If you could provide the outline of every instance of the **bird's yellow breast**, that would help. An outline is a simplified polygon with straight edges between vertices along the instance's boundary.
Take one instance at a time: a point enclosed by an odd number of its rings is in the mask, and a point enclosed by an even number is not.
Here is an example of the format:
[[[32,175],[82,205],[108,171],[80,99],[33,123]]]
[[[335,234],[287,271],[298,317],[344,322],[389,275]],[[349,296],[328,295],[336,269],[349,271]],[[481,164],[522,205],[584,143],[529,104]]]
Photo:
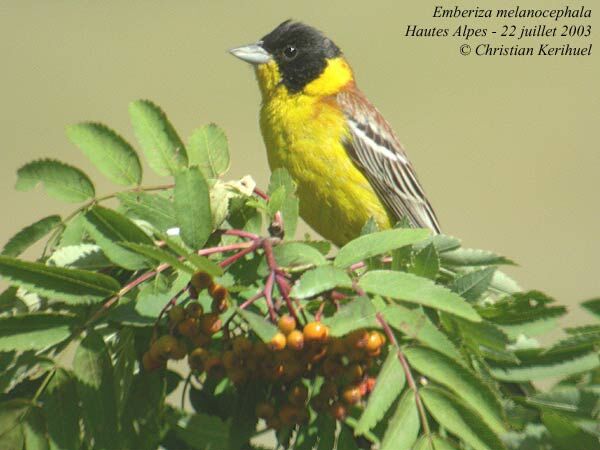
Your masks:
[[[388,214],[367,180],[352,162],[342,144],[342,140],[348,133],[346,119],[331,95],[340,89],[339,83],[344,82],[344,62],[340,57],[339,62],[329,64],[324,74],[304,88],[303,92],[290,95],[285,87],[279,83],[276,63],[263,64],[256,70],[263,97],[263,102],[260,115],[260,124],[267,150],[270,169],[285,168],[297,183],[300,202],[300,214],[307,223],[324,237],[339,246],[358,236],[363,225],[370,217],[374,217],[382,229],[391,226]],[[351,80],[351,71],[345,69],[349,75]]]

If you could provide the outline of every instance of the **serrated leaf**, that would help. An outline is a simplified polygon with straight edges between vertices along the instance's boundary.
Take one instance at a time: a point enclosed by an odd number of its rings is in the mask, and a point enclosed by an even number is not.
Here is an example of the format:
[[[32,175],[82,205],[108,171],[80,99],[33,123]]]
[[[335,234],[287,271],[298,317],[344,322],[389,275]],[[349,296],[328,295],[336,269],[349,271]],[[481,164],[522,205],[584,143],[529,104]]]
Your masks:
[[[435,246],[431,243],[416,253],[414,259],[410,272],[418,276],[419,276],[431,279],[435,279],[440,267],[440,259]]]
[[[273,253],[275,260],[280,267],[289,268],[308,266],[319,266],[327,264],[327,259],[313,246],[301,242],[289,241],[278,245],[273,248]],[[259,269],[259,273],[264,274],[268,273],[267,263],[264,259]]]
[[[236,311],[248,324],[250,327],[262,341],[268,343],[278,331],[277,327],[270,322],[268,320],[257,314],[247,310],[243,310],[238,308]]]
[[[117,292],[120,287],[119,283],[111,277],[98,273],[76,269],[70,269],[46,266],[40,263],[28,262],[0,255],[0,275],[16,284],[36,293],[73,303],[86,302],[97,302]]]
[[[367,272],[359,281],[359,286],[367,292],[399,300],[420,304],[441,310],[472,321],[480,321],[481,319],[473,307],[461,297],[442,286],[436,284],[430,280],[403,272],[383,270]]]
[[[175,227],[177,224],[173,202],[165,196],[161,194],[152,194],[145,192],[123,192],[116,195],[121,204],[129,216],[146,221],[154,226],[160,231],[164,232],[170,228]]]
[[[196,267],[197,271],[202,271],[206,272],[214,277],[221,276],[223,273],[223,269],[218,264],[207,258],[191,252],[178,238],[176,239],[165,234],[159,234],[160,239],[164,241],[167,247],[180,256],[187,260]]]
[[[500,433],[505,431],[502,414],[502,408],[496,396],[488,386],[470,370],[437,351],[423,347],[409,347],[403,351],[411,366],[427,377],[447,387],[480,414],[482,418],[493,431]]]
[[[206,178],[217,178],[228,171],[230,164],[230,159],[227,138],[224,130],[214,123],[210,123],[195,130],[192,134],[188,141],[188,157],[190,166],[197,165],[203,173]]]
[[[475,301],[489,288],[496,269],[494,267],[490,267],[479,270],[472,271],[455,278],[451,286],[452,290],[469,301]]]
[[[176,435],[194,450],[206,450],[229,449],[229,438],[231,431],[230,425],[217,417],[202,413],[196,413],[188,416],[181,419],[174,428]]]
[[[80,428],[79,424],[80,416],[79,400],[76,391],[75,383],[67,371],[63,369],[57,369],[49,384],[43,396],[43,411],[46,418],[49,439],[52,450],[68,450],[80,448]]]
[[[119,447],[117,419],[118,415],[113,371],[110,355],[102,337],[94,332],[88,332],[87,336],[82,340],[75,353],[73,364],[73,372],[77,381],[76,386],[77,392],[82,404],[82,412],[86,428],[90,435],[94,437],[94,448],[111,450]]]
[[[4,317],[0,317],[0,351],[9,351],[42,350],[57,344],[67,339],[71,335],[70,327],[74,325],[75,321],[73,316],[55,313],[30,313],[28,314]]]
[[[27,450],[49,450],[49,445],[46,433],[46,424],[43,416],[40,410],[33,407],[28,413],[26,417],[26,421],[22,424],[24,440],[24,448]]]
[[[175,173],[174,204],[177,221],[180,227],[180,235],[184,242],[194,250],[202,248],[210,235],[213,228],[208,184],[198,167],[191,167]]]
[[[284,228],[285,236],[289,239],[294,237],[297,226],[299,211],[299,201],[295,194],[296,186],[293,180],[287,171],[281,167],[272,172],[269,184],[268,191],[270,198],[268,205],[269,216],[273,216],[277,210],[281,212]]]
[[[440,234],[436,234],[425,240],[414,245],[415,250],[420,250],[429,244],[433,244],[439,254],[457,249],[459,248],[461,244],[460,240],[454,237],[446,235]]]
[[[85,216],[88,225],[87,230],[91,237],[102,249],[105,255],[114,263],[127,269],[134,270],[142,268],[147,266],[147,259],[136,253],[126,249],[119,245],[120,242],[129,242],[152,245],[153,241],[146,233],[128,218],[114,210],[96,205],[87,212]]]
[[[338,437],[336,448],[336,450],[360,450],[355,439],[353,435],[352,430],[348,425],[342,423]]]
[[[395,400],[400,395],[405,384],[405,376],[399,361],[396,349],[391,347],[378,375],[374,390],[369,395],[367,404],[355,428],[355,434],[362,434],[372,429],[384,416],[387,411]]]
[[[505,450],[504,446],[496,434],[482,421],[480,416],[464,405],[460,399],[440,389],[431,387],[426,387],[419,390],[420,395],[427,409],[437,422],[476,450]]]
[[[19,255],[32,245],[41,239],[54,229],[61,224],[61,218],[57,215],[51,215],[40,220],[24,228],[12,237],[5,245],[2,251],[3,255],[15,257]]]
[[[292,297],[302,299],[312,297],[326,291],[336,288],[352,288],[352,281],[345,271],[329,265],[324,265],[305,272],[295,284],[291,292]]]
[[[461,361],[462,357],[456,346],[452,343],[444,333],[442,333],[420,309],[411,310],[400,305],[390,305],[381,310],[383,316],[391,327],[399,331],[408,337],[416,340],[444,354],[457,361]]]
[[[600,318],[600,298],[596,299],[594,299],[583,302],[581,305],[586,310]]]
[[[334,266],[342,268],[350,267],[353,264],[364,260],[402,247],[420,242],[428,238],[430,234],[429,230],[421,229],[391,229],[377,232],[358,237],[345,245],[340,249],[334,261]]]
[[[121,242],[120,245],[143,256],[161,263],[166,263],[174,268],[190,274],[196,273],[194,269],[178,259],[177,257],[153,245],[141,244],[130,242]]]
[[[415,445],[412,448],[412,450],[457,450],[446,441],[437,436],[433,435],[422,435]]]
[[[329,327],[330,335],[338,337],[343,336],[356,329],[379,326],[376,317],[376,310],[369,298],[365,297],[357,297],[352,299],[340,308],[335,314],[330,317],[323,319],[323,323]]]
[[[20,450],[23,448],[24,440],[23,430],[21,425],[23,417],[27,414],[27,412],[32,405],[28,400],[17,398],[0,403],[0,444],[2,448]]]
[[[130,103],[129,112],[135,134],[145,154],[151,168],[160,176],[173,175],[188,164],[186,148],[164,113],[158,106],[147,100],[138,100]]]
[[[545,411],[542,415],[542,421],[552,436],[553,448],[560,450],[570,450],[577,448],[588,450],[596,450],[600,449],[600,443],[597,437],[585,432],[570,419],[562,415],[552,411]]]
[[[450,266],[476,266],[499,265],[514,265],[515,263],[506,257],[498,255],[492,252],[478,249],[459,248],[455,250],[443,253],[440,258],[444,264]]]
[[[86,238],[86,233],[85,229],[87,223],[83,212],[79,212],[70,220],[65,224],[59,239],[59,247],[62,247],[72,245],[77,245],[83,242]]]
[[[106,177],[114,183],[125,186],[139,185],[142,178],[142,168],[137,154],[131,145],[113,130],[99,123],[81,123],[67,127],[67,136],[91,161]]]
[[[414,443],[418,437],[420,426],[420,421],[415,399],[415,394],[412,389],[408,389],[402,397],[394,413],[389,422],[381,444],[381,450],[409,449]]]
[[[495,378],[505,381],[512,381],[523,382],[553,377],[563,377],[594,369],[600,366],[600,360],[597,352],[556,352],[559,354],[542,354],[536,350],[530,351],[518,352],[517,357],[521,360],[521,364],[490,364],[490,371]]]
[[[32,189],[39,183],[43,184],[48,194],[52,197],[66,202],[77,203],[93,198],[95,194],[94,186],[86,174],[80,170],[74,167],[56,160],[45,159],[31,162],[21,167],[17,173],[17,177],[16,189],[22,191],[27,191]]]
[[[79,244],[77,245],[70,245],[58,248],[48,259],[46,262],[49,266],[68,267],[90,270],[95,270],[105,268],[111,266],[112,262],[108,260],[98,245],[92,244]]]
[[[328,415],[322,414],[318,415],[316,420],[319,431],[319,441],[318,445],[317,450],[330,450],[334,448],[335,439],[336,423],[334,419]]]
[[[570,417],[591,418],[597,414],[597,408],[600,403],[600,392],[596,392],[593,387],[588,388],[584,387],[579,388],[574,386],[563,386],[559,385],[547,392],[540,392],[526,398],[526,403],[542,410],[552,409],[560,413],[566,414]]]

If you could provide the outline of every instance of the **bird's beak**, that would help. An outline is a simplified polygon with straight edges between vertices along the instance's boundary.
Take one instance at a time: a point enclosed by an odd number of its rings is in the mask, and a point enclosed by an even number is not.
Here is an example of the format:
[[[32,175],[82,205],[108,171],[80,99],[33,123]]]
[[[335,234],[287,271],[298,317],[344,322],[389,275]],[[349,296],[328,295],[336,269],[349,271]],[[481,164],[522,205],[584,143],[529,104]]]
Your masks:
[[[258,43],[235,48],[230,50],[230,53],[240,59],[254,65],[257,65],[269,62],[273,57],[261,46],[261,42]]]

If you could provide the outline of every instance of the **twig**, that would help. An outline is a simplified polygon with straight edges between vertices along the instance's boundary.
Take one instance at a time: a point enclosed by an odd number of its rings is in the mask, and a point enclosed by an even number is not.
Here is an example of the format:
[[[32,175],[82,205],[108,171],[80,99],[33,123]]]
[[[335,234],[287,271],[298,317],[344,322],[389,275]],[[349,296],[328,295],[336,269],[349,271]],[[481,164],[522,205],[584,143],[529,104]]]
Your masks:
[[[389,325],[385,320],[382,314],[379,311],[376,315],[377,320],[381,325],[386,335],[390,341],[397,349],[397,355],[406,377],[410,389],[412,389],[414,393],[416,405],[420,415],[423,428],[426,435],[430,435],[430,429],[425,410],[418,391],[418,387],[415,381],[408,363],[400,347],[394,334]]]
[[[269,312],[270,317],[272,322],[276,323],[277,319],[273,304],[272,298],[272,294],[274,282],[274,273],[275,272],[271,271],[268,276],[265,284],[264,291],[264,295],[267,305]]]
[[[256,187],[255,187],[253,191],[253,193],[264,200],[268,201],[269,200],[269,196],[263,191],[260,189]]]
[[[254,242],[241,242],[232,244],[219,246],[208,248],[198,250],[197,253],[198,255],[203,256],[211,255],[216,253],[220,253],[237,250],[248,248],[252,246]]]
[[[253,233],[243,230],[232,229],[228,229],[223,232],[223,234],[228,235],[235,236],[239,237],[253,240],[257,240],[261,238],[257,234]]]
[[[250,247],[246,248],[231,256],[220,262],[219,265],[223,268],[227,267],[227,266],[232,264],[242,258],[246,255],[256,250],[260,245],[260,241],[254,241]]]

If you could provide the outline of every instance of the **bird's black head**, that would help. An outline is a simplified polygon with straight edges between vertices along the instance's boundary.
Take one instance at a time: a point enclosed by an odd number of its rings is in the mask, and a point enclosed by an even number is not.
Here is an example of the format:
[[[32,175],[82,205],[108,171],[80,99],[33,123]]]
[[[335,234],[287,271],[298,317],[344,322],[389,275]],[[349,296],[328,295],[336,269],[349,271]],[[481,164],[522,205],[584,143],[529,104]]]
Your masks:
[[[327,60],[341,55],[340,49],[317,29],[301,23],[288,20],[281,24],[271,32],[262,38],[260,45],[270,54],[277,64],[281,75],[281,81],[291,93],[299,92],[309,83],[314,80],[323,72],[327,65]]]

